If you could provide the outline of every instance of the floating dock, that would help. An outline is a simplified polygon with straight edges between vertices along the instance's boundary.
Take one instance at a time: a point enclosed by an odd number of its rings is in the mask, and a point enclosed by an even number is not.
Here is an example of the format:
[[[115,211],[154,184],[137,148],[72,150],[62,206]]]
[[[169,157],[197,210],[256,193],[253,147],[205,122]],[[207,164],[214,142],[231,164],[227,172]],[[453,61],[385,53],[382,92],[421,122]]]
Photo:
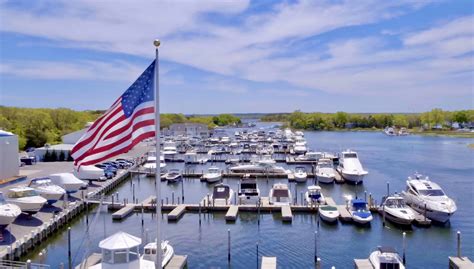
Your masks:
[[[289,206],[281,206],[281,208],[282,220],[286,222],[292,222],[293,215],[292,214],[291,207]]]
[[[225,216],[226,221],[235,221],[237,217],[238,213],[239,207],[235,205],[231,205],[228,210]]]
[[[183,204],[176,206],[168,215],[168,220],[172,220],[174,221],[179,219],[184,213],[186,209],[186,206]]]
[[[182,269],[186,267],[187,265],[187,256],[185,255],[174,255],[167,265],[166,264],[165,269]]]
[[[336,205],[340,214],[340,217],[339,217],[342,221],[349,222],[347,221],[352,221],[352,217],[347,208],[345,205]]]
[[[122,208],[112,214],[112,219],[115,220],[121,220],[125,218],[134,211],[135,207],[135,205],[131,205],[129,204]]]
[[[277,267],[277,258],[275,257],[271,257],[263,256],[261,262],[261,269],[276,269]]]
[[[470,269],[474,268],[474,263],[467,257],[459,257],[455,256],[457,257],[449,257],[449,269]]]
[[[374,268],[368,259],[354,259],[354,268],[357,269],[374,269]]]

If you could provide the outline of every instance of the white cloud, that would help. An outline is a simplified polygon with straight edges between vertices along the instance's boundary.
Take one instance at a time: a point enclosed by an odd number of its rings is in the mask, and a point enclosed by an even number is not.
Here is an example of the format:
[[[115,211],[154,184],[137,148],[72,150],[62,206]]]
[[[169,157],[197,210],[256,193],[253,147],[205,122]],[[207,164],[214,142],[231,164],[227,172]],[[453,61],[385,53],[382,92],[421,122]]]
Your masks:
[[[294,51],[293,44],[320,34],[345,27],[375,23],[427,5],[430,1],[312,1],[286,2],[275,5],[270,11],[248,14],[249,1],[213,1],[207,0],[195,2],[165,1],[156,2],[146,1],[121,1],[112,5],[106,1],[62,1],[55,10],[45,14],[37,11],[43,4],[33,3],[33,12],[0,5],[4,24],[0,24],[0,30],[42,37],[53,41],[57,46],[74,47],[125,53],[150,58],[154,57],[151,42],[156,36],[162,38],[161,57],[167,60],[234,78],[203,82],[203,86],[215,91],[235,93],[249,93],[248,85],[235,83],[239,79],[272,83],[283,81],[298,87],[358,96],[382,95],[391,96],[404,94],[407,98],[431,93],[448,94],[462,94],[470,90],[469,84],[472,78],[472,55],[465,55],[473,50],[473,17],[469,16],[438,24],[429,29],[414,31],[407,35],[391,30],[385,30],[380,35],[329,41],[314,49]],[[63,77],[81,79],[131,79],[140,72],[138,67],[122,64],[110,66],[99,63],[78,62],[74,63],[37,63],[20,75],[41,78]],[[205,16],[210,13],[231,17],[238,14],[240,23],[224,24]],[[4,74],[17,74],[18,64],[6,63],[1,69]],[[385,39],[388,35],[392,38],[400,38],[400,47],[388,46]],[[181,85],[186,82],[182,77],[169,77],[168,85]],[[305,91],[292,91],[288,89],[288,94],[307,95]]]

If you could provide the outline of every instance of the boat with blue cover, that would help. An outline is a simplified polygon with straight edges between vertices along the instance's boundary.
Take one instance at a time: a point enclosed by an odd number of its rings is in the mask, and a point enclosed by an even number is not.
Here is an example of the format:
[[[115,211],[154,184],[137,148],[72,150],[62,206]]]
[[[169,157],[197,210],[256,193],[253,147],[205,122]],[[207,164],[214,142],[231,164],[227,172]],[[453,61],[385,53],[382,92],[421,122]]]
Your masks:
[[[353,221],[360,224],[366,224],[371,222],[373,218],[372,214],[369,210],[367,202],[365,200],[359,199],[355,198],[357,199],[352,200],[351,203],[351,208],[349,212],[350,212]]]

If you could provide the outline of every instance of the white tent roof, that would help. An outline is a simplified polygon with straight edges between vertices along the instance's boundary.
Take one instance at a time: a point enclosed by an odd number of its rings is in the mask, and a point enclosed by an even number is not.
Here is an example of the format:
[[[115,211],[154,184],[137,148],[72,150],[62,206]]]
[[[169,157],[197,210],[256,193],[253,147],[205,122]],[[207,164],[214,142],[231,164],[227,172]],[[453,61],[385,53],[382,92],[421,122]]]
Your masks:
[[[119,231],[113,235],[101,241],[100,240],[99,247],[102,249],[115,250],[124,249],[128,249],[139,246],[141,244],[142,240],[139,238],[131,235],[125,232]]]

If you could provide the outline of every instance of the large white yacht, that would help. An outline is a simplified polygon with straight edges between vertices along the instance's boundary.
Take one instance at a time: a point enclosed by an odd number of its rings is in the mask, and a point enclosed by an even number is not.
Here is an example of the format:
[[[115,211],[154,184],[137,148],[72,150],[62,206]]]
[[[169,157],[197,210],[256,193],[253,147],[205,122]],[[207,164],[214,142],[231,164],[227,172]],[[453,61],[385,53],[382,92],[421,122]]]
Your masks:
[[[292,196],[287,184],[279,183],[275,183],[269,193],[269,203],[275,205],[281,206],[282,205],[289,205],[291,204]]]
[[[362,165],[359,160],[358,155],[355,151],[347,150],[342,152],[341,157],[339,161],[339,165],[337,169],[338,171],[346,181],[357,184],[362,182],[364,177],[368,172],[363,169]]]
[[[3,196],[3,192],[0,192],[0,229],[3,229],[10,224],[21,214],[21,210],[19,206],[15,205],[16,204],[7,203]]]
[[[56,202],[62,198],[66,193],[66,191],[61,187],[52,183],[50,178],[36,178],[32,179],[28,186],[35,189],[38,194],[46,199],[47,199],[48,204],[52,204]]]
[[[323,183],[333,183],[335,179],[335,172],[334,168],[333,161],[329,159],[320,159],[316,167],[316,177],[318,182]]]
[[[307,151],[306,142],[298,141],[294,144],[293,150],[295,154],[305,154]]]
[[[404,198],[397,194],[391,196],[385,197],[379,209],[383,216],[385,212],[385,217],[390,221],[396,224],[403,225],[411,225],[415,218],[415,214],[411,208],[405,204]]]
[[[397,269],[405,269],[405,267],[401,258],[395,249],[391,247],[379,247],[374,251],[370,254],[369,259],[370,262],[374,268],[375,269],[386,269],[390,268]]]
[[[42,197],[32,188],[25,186],[20,186],[9,189],[6,198],[6,202],[14,204],[20,207],[21,211],[28,214],[34,214],[38,212],[43,206],[47,201],[46,199]]]
[[[254,205],[259,202],[260,195],[260,191],[257,184],[257,180],[248,178],[246,179],[242,179],[240,183],[240,187],[238,195],[239,200],[239,204],[250,204]]]
[[[425,214],[425,204],[426,206],[426,217],[435,221],[443,223],[447,222],[457,209],[455,202],[447,196],[439,185],[429,180],[429,178],[417,173],[414,178],[410,177],[406,180],[407,186],[406,190],[401,193],[407,203],[415,210],[422,214]]]
[[[251,173],[252,174],[287,174],[290,172],[288,171],[282,167],[278,166],[275,165],[276,162],[272,159],[266,158],[262,158],[264,159],[257,160],[250,164],[242,164],[235,166],[229,168],[229,169],[232,173],[243,174]]]
[[[165,160],[175,160],[177,153],[178,155],[176,144],[175,142],[165,142],[163,146],[163,152]]]
[[[154,171],[156,168],[156,156],[148,156],[146,161],[143,165],[144,168],[150,171]],[[162,154],[160,157],[160,168],[162,168],[166,167],[166,163],[165,162],[164,157]]]

